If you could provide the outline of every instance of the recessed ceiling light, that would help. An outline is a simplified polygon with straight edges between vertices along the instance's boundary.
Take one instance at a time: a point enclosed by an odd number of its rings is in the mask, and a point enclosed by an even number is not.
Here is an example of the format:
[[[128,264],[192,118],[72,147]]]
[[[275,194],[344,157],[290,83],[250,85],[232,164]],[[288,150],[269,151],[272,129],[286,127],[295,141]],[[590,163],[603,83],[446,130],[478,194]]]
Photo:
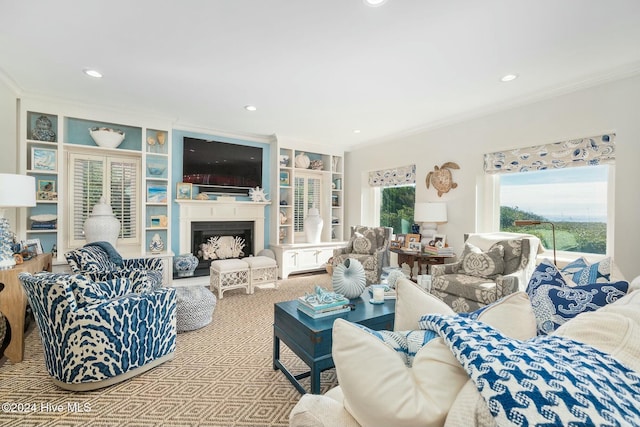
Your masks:
[[[253,105],[245,105],[244,108],[248,111],[256,111],[257,109],[257,107]]]
[[[95,78],[101,78],[104,76],[99,71],[92,69],[87,68],[83,70],[84,73],[89,76]]]
[[[514,80],[519,76],[516,74],[506,74],[508,75],[504,75],[500,80],[503,82],[509,82]]]
[[[368,6],[373,7],[377,7],[381,6],[386,3],[387,0],[363,0],[364,3]]]
[[[356,129],[352,132],[355,134],[359,134],[361,131],[358,129]]]

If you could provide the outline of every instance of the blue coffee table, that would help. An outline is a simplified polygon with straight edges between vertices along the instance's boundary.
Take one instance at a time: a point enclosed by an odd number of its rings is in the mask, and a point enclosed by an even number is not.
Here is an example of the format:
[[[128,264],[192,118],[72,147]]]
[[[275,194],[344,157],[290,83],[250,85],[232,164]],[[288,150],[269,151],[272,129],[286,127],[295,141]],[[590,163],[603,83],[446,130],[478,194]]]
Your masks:
[[[320,373],[325,370],[334,367],[331,351],[332,345],[332,329],[334,321],[338,318],[363,325],[374,330],[392,330],[394,325],[395,299],[385,300],[384,304],[376,305],[369,303],[370,295],[367,290],[362,296],[349,301],[356,308],[349,312],[318,319],[314,319],[298,311],[296,300],[283,302],[274,304],[273,369],[280,369],[302,395],[307,392],[298,380],[307,377],[311,377],[311,393],[320,394]],[[311,370],[295,375],[286,368],[280,359],[280,346],[281,342],[291,349]]]

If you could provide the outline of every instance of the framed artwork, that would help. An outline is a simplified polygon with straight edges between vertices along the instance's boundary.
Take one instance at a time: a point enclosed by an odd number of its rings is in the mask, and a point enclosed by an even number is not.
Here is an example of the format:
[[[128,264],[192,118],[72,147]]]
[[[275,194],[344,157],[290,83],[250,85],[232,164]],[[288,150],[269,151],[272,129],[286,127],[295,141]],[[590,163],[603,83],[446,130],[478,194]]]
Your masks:
[[[150,218],[150,227],[167,227],[168,223],[168,220],[166,215],[151,215]]]
[[[400,244],[400,248],[405,247],[406,235],[407,234],[397,234],[396,237],[396,241]]]
[[[390,241],[390,248],[393,249],[400,249],[402,246],[401,242],[397,240],[394,240]]]
[[[192,185],[191,183],[187,183],[181,182],[182,183],[177,183],[176,196],[177,199],[191,199],[192,197]]]
[[[409,250],[412,251],[420,252],[421,250],[421,243],[420,241],[416,241],[414,242],[409,242],[408,247]]]
[[[38,180],[37,183],[37,191],[42,192],[54,192],[56,191],[55,186],[56,188],[56,184],[54,180]]]
[[[446,243],[446,235],[439,234],[435,234],[433,238],[433,246],[440,247],[445,247]]]
[[[290,185],[290,176],[288,171],[281,171],[280,174],[280,185],[282,185],[286,186]]]
[[[408,248],[410,243],[419,243],[421,239],[421,238],[420,234],[407,234],[406,236],[405,243],[405,247],[407,247]]]
[[[57,150],[37,147],[33,147],[31,153],[31,169],[34,170],[57,171]]]
[[[28,252],[29,256],[33,256],[43,254],[43,248],[40,239],[36,238],[32,239],[29,239],[24,242],[27,247]]]
[[[149,183],[147,186],[147,203],[167,203],[167,184],[153,184]]]

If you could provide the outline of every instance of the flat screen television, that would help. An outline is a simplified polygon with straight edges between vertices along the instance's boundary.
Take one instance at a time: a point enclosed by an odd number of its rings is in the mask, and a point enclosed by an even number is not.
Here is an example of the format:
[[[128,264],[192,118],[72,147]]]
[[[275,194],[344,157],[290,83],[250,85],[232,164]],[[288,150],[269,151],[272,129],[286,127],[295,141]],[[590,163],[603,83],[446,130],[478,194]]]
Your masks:
[[[200,186],[200,192],[241,193],[247,193],[249,188],[262,187],[262,165],[263,149],[259,147],[242,145],[210,140],[206,140],[195,138],[185,137],[183,141],[183,181]]]

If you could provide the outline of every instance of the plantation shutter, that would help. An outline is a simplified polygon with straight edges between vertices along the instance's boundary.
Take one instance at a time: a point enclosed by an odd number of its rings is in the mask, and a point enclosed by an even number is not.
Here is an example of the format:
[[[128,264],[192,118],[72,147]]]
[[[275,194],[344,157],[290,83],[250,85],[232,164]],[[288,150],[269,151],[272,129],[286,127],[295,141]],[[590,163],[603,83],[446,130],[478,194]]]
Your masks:
[[[322,181],[322,177],[311,173],[296,172],[294,183],[294,232],[300,233],[304,233],[304,219],[307,215],[308,209],[314,207],[322,211],[321,185]]]
[[[104,195],[111,206],[114,214],[120,222],[119,242],[126,243],[136,243],[139,239],[138,235],[139,179],[140,161],[136,158],[110,156],[108,157],[69,152],[69,183],[71,205],[69,219],[69,246],[79,246],[85,243],[84,224],[96,203]]]

